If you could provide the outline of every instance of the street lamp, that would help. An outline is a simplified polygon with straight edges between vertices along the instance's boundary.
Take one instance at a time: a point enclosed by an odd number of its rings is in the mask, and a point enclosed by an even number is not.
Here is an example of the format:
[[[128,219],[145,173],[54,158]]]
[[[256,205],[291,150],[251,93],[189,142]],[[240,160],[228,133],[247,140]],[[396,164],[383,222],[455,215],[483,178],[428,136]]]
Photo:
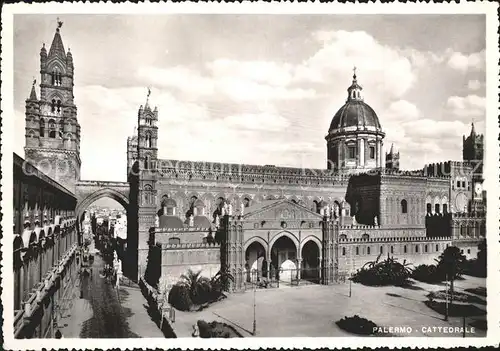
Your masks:
[[[257,286],[258,285],[254,284],[254,291],[253,308],[253,328],[252,335],[256,336],[256,292]]]

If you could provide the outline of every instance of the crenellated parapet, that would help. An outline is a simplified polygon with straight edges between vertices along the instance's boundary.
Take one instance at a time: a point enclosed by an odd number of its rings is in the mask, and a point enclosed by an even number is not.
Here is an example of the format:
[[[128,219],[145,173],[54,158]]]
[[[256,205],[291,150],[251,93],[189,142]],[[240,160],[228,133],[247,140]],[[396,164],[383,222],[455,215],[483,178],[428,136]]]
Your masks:
[[[449,241],[452,239],[449,237],[435,237],[431,238],[427,237],[411,236],[412,237],[400,236],[393,237],[374,237],[348,238],[342,237],[338,239],[340,244],[346,243],[344,244],[357,243],[388,243],[411,242],[426,242],[428,243],[444,241]]]
[[[267,165],[262,166],[258,165],[236,164],[208,162],[201,162],[163,159],[158,161],[157,167],[159,175],[163,177],[169,177],[179,179],[189,179],[227,181],[258,182],[258,183],[267,182],[293,184],[307,184],[316,185],[324,183],[331,184],[335,183],[340,184],[346,184],[350,176],[347,174],[336,173],[331,170],[325,169],[282,167]]]
[[[187,227],[179,228],[171,228],[155,227],[151,229],[155,234],[168,233],[178,233],[176,232],[183,233],[190,233],[207,232],[211,230],[211,228],[201,228],[191,227],[185,226]]]
[[[193,249],[209,249],[220,248],[220,244],[214,242],[212,243],[191,243],[171,244],[165,243],[161,244],[161,246],[162,250],[173,249],[181,250],[184,249],[188,250]]]

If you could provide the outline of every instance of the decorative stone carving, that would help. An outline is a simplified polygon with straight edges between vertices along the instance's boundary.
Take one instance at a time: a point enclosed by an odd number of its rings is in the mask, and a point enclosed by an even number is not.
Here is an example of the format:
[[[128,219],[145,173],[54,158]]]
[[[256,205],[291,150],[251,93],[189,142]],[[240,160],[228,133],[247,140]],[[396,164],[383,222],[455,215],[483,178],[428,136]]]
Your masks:
[[[376,215],[374,218],[374,225],[377,226],[378,226],[378,219]]]
[[[189,218],[189,226],[192,227],[194,226],[194,217],[191,213],[191,216]]]
[[[357,225],[356,216],[357,215],[353,215],[352,218],[352,223],[353,225]]]

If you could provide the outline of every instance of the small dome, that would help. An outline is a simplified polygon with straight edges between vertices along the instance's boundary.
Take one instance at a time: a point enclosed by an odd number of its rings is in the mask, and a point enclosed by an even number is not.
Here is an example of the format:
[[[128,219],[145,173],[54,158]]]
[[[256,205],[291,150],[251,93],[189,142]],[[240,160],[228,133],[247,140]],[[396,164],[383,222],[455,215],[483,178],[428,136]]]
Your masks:
[[[357,126],[359,125],[365,127],[374,127],[381,130],[381,126],[378,117],[373,109],[366,103],[360,100],[348,100],[345,105],[340,108],[333,118],[330,126],[329,131],[336,129]]]
[[[195,216],[193,219],[194,223],[194,227],[201,228],[210,228],[211,226],[211,224],[209,220],[206,216]]]
[[[176,229],[185,227],[182,221],[179,217],[175,216],[167,215],[161,215],[159,219],[159,226],[162,228],[174,228]]]

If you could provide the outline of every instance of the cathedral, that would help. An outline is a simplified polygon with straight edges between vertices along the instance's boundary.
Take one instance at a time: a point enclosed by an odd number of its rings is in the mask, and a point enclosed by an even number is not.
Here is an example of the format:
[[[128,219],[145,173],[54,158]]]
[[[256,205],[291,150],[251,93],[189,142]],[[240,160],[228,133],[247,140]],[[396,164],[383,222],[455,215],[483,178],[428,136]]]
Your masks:
[[[382,255],[390,255],[413,264],[431,263],[450,245],[458,246],[468,258],[476,258],[478,244],[485,236],[485,195],[481,188],[483,180],[478,162],[483,156],[483,136],[476,134],[473,125],[470,135],[463,140],[463,160],[427,165],[418,171],[403,171],[399,169],[400,155],[391,144],[390,151],[384,154],[383,149],[385,133],[376,112],[363,100],[362,90],[355,72],[351,85],[347,89],[346,103],[334,114],[326,137],[327,157],[325,169],[315,169],[163,159],[158,158],[158,110],[147,103],[139,108],[137,129],[127,142],[128,167],[136,175],[131,183],[137,191],[139,270],[144,272],[147,254],[152,246],[161,248],[162,277],[173,284],[187,268],[202,270],[212,276],[223,264],[236,278],[235,286],[240,288],[252,270],[268,276],[273,268],[298,279],[315,274],[316,280],[326,284],[353,272]]]
[[[127,212],[127,254],[138,278],[146,272],[148,253],[155,247],[161,249],[162,276],[173,282],[189,268],[203,270],[206,275],[213,275],[223,266],[236,276],[236,287],[242,286],[251,270],[270,275],[271,268],[299,278],[312,275],[317,281],[327,284],[346,274],[350,274],[381,255],[391,255],[414,264],[432,263],[449,244],[460,247],[468,258],[476,258],[478,242],[485,237],[486,205],[482,174],[483,136],[476,133],[473,124],[470,135],[463,137],[463,160],[430,164],[417,171],[402,171],[399,166],[400,154],[392,147],[384,153],[384,131],[378,115],[363,99],[362,89],[355,72],[347,93],[346,103],[333,115],[326,138],[326,168],[318,169],[164,159],[158,158],[158,139],[161,134],[158,124],[159,110],[151,106],[149,99],[139,108],[134,135],[127,139],[127,183],[80,181],[80,144],[81,132],[74,100],[74,66],[71,51],[65,51],[58,24],[49,52],[43,45],[40,52],[40,96],[36,95],[35,82],[26,103],[25,159],[73,195],[82,207],[100,197],[111,196],[123,204]],[[79,191],[92,185],[94,191],[87,198],[79,197]],[[19,224],[23,209],[21,203],[15,210]]]

